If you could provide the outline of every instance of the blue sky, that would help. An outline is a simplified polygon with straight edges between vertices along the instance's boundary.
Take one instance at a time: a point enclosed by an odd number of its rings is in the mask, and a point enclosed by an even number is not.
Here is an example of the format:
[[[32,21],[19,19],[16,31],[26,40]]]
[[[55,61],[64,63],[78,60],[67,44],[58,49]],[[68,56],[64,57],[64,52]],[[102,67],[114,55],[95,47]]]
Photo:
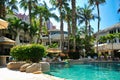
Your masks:
[[[101,22],[100,29],[104,29],[108,27],[110,27],[115,24],[119,22],[120,15],[119,17],[120,13],[119,15],[117,12],[119,5],[119,0],[106,0],[106,3],[105,3],[100,6],[100,10]]]
[[[100,30],[102,30],[115,24],[119,22],[120,14],[117,13],[117,9],[118,9],[120,4],[120,0],[106,0],[106,3],[100,5],[100,13],[101,19],[100,26]],[[77,5],[81,6],[82,7],[86,4],[88,0],[75,0],[77,1]],[[92,27],[94,28],[94,32],[98,31],[97,30],[97,18],[96,20],[91,22]],[[60,29],[59,25],[61,24],[57,22],[53,19],[51,19],[51,22],[58,28],[56,29]],[[49,0],[45,0],[49,7],[51,7],[50,2],[49,4]],[[64,25],[64,30],[67,31],[67,27],[65,26],[67,26],[65,22]],[[54,11],[58,16],[58,11],[56,11],[58,10]],[[97,11],[96,10],[92,13],[97,14]]]
[[[106,0],[106,3],[100,5],[100,13],[101,19],[100,26],[100,30],[102,30],[108,27],[110,27],[115,24],[119,22],[120,14],[117,13],[117,9],[119,8],[120,0]],[[98,31],[97,30],[97,18],[96,20],[91,22],[92,27],[94,28],[94,32]],[[77,0],[78,5],[77,3],[77,5],[82,6],[88,1],[86,0]],[[97,14],[97,10],[96,10],[92,13]]]

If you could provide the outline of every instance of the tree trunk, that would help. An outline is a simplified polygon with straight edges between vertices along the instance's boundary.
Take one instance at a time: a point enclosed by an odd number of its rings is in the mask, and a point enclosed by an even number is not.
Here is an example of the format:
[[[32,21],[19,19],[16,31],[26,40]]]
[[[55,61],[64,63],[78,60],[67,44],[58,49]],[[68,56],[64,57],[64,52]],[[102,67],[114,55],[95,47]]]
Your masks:
[[[5,18],[6,13],[5,10],[5,0],[1,0],[3,1],[0,1],[1,2],[0,5],[0,9],[1,7],[0,12],[0,18]]]
[[[76,33],[76,0],[72,0],[71,5],[72,3],[72,33],[74,37],[73,44],[73,50],[76,51],[76,41],[75,37]]]
[[[111,44],[112,44],[112,57],[114,57],[114,51],[113,47],[114,49],[113,44],[113,40]]]
[[[40,15],[40,19],[39,20],[40,25],[39,28],[40,26],[38,37],[37,43],[42,43],[42,41],[40,41],[42,33],[42,15]]]
[[[100,30],[100,13],[99,8],[99,4],[98,3],[97,8],[98,20],[98,33]]]
[[[32,9],[31,4],[31,0],[29,0],[28,6],[29,8],[29,16],[30,26],[32,26],[32,22],[31,15],[31,7]]]
[[[98,33],[100,29],[100,15],[99,8],[99,4],[97,4],[97,8],[98,18]],[[98,39],[96,39],[96,40],[97,45],[96,50],[98,54]]]
[[[88,31],[87,26],[88,28],[88,23],[86,19],[85,21],[85,35],[88,35]]]
[[[60,18],[61,22],[60,20],[60,26],[61,38],[61,49],[63,52],[64,46],[64,38],[63,25],[63,21],[61,9],[60,10]]]
[[[63,24],[63,19],[60,21],[62,21],[61,24],[61,45],[62,43],[61,48],[62,52],[64,49],[64,37]]]
[[[91,30],[90,19],[89,22],[89,26],[88,24],[89,30],[89,36],[91,36],[92,31]]]
[[[31,39],[31,41],[33,41],[35,43],[37,43],[38,38],[35,36],[34,35]],[[31,43],[32,43],[33,42],[31,42]]]
[[[15,40],[16,42],[16,44],[20,44],[20,38],[19,40],[20,33],[21,32],[17,31],[17,35]]]
[[[70,44],[69,46],[70,42],[70,38],[71,30],[69,18],[69,16],[67,20],[68,30],[68,52],[70,48]]]

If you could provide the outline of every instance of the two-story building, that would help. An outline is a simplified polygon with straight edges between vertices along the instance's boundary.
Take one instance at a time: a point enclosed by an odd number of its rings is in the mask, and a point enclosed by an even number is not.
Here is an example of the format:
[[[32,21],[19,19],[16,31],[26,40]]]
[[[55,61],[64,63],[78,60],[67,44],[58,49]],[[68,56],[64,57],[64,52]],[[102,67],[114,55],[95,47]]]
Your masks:
[[[114,38],[113,43],[113,44],[108,40],[104,43],[98,42],[96,40],[95,45],[95,49],[96,53],[98,51],[99,54],[103,54],[112,55],[110,56],[114,55],[114,57],[117,57],[117,55],[120,55],[120,39],[118,38]],[[118,23],[110,27],[103,30],[101,30],[101,31],[96,33],[95,36],[97,40],[100,39],[101,36],[104,36],[108,34],[119,33],[120,33],[120,23]],[[96,44],[98,43],[98,45]]]

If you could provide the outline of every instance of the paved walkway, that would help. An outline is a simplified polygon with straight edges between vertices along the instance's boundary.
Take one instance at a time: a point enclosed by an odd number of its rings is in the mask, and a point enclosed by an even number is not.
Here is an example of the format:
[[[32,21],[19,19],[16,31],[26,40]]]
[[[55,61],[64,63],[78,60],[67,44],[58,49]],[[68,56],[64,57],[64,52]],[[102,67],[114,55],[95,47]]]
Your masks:
[[[45,74],[39,74],[27,73],[13,70],[10,70],[5,67],[0,67],[0,80],[64,80],[66,79],[61,79],[57,77],[55,77]]]

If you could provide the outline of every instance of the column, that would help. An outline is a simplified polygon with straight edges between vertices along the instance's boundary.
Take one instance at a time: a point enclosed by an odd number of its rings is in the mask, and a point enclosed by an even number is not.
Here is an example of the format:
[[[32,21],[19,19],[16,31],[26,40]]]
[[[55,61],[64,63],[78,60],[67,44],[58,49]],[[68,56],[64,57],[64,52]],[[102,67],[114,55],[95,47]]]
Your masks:
[[[0,56],[0,66],[2,66],[6,65],[6,57],[4,56]]]
[[[110,49],[108,52],[109,56],[110,55],[112,54]]]

